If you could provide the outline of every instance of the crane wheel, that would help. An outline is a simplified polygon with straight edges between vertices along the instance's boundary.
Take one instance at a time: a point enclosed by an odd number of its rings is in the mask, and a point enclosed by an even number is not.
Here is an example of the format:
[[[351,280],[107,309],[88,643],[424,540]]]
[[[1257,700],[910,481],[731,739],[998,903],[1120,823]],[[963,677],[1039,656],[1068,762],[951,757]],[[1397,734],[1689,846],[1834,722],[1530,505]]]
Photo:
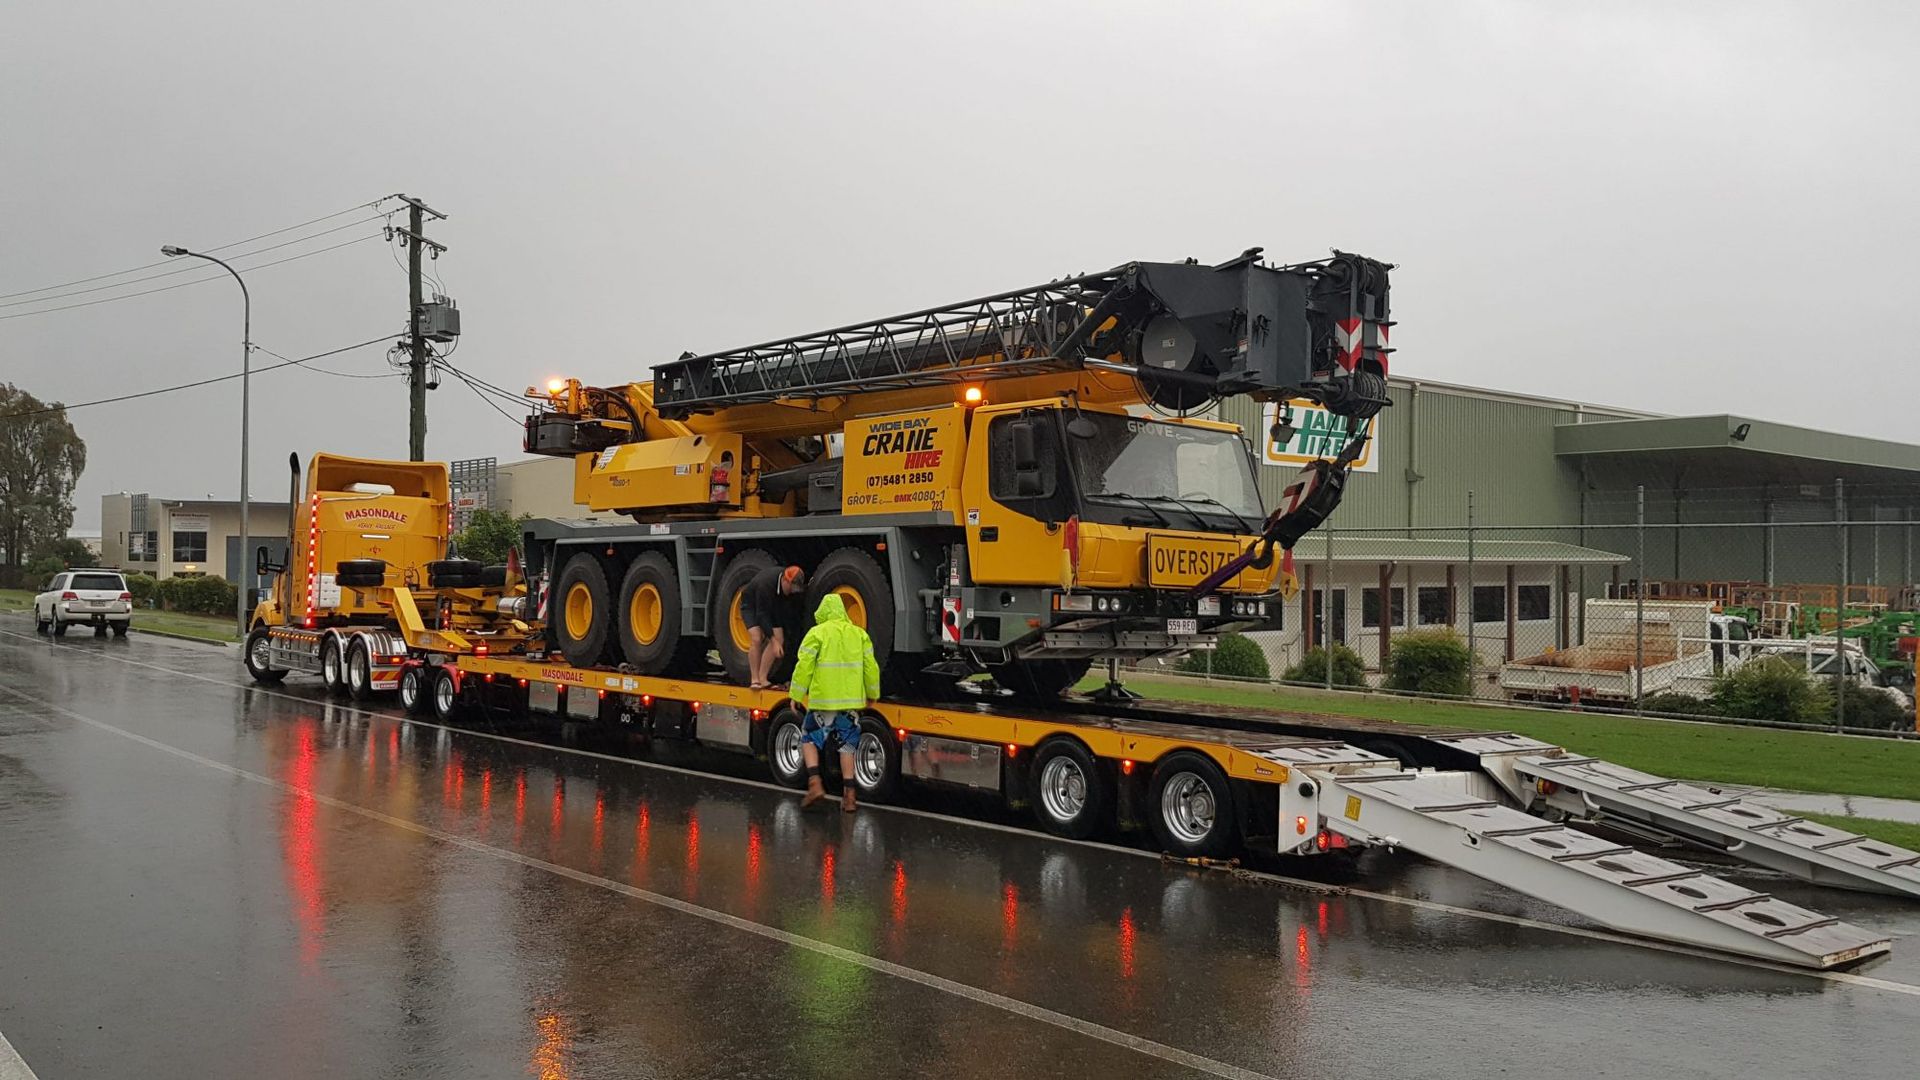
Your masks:
[[[560,649],[569,661],[577,665],[597,665],[608,651],[614,620],[614,599],[602,562],[590,552],[575,555],[567,562],[555,584],[550,602],[552,613],[551,624]]]
[[[1076,659],[1036,659],[989,666],[988,670],[997,686],[1023,701],[1047,702],[1058,698],[1085,677],[1092,664],[1091,658]]]
[[[667,557],[658,551],[647,551],[636,556],[626,573],[621,584],[617,609],[620,650],[629,664],[641,675],[666,674],[684,659],[681,614],[681,591],[677,574]]]
[[[877,561],[866,551],[858,548],[846,547],[835,550],[824,559],[809,583],[807,608],[810,612],[816,609],[823,598],[829,593],[840,594],[850,620],[865,629],[872,641],[876,661],[885,669],[888,665],[894,642],[895,610],[892,586]]]
[[[716,607],[709,620],[713,628],[713,639],[728,680],[739,685],[746,685],[750,680],[750,642],[742,611],[742,592],[760,572],[779,565],[771,554],[761,549],[746,549],[732,555],[721,574],[716,595]],[[772,677],[776,682],[785,682],[800,642],[796,639],[786,642],[786,655],[774,667]]]

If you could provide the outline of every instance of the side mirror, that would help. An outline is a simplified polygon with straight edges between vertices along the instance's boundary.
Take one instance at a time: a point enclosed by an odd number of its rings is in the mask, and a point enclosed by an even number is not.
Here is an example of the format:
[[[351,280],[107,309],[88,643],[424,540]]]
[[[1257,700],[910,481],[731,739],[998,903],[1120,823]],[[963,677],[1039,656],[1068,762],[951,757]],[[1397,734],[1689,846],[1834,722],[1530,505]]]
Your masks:
[[[1018,419],[1009,423],[1009,432],[1014,467],[1017,472],[1024,473],[1039,470],[1036,433],[1032,421],[1025,419]]]
[[[267,546],[261,545],[256,550],[255,575],[262,576],[279,573],[286,569],[281,565],[275,564],[270,561],[270,552]]]

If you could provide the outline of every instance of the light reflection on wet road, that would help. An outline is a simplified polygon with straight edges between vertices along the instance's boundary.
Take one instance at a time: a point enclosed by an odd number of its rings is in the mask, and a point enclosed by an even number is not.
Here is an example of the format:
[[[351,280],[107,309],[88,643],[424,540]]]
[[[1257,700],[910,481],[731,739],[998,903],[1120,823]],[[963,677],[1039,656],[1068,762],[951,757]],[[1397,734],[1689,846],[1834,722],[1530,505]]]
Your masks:
[[[36,642],[26,621],[0,617],[0,1029],[41,1076],[980,1076],[1064,1075],[1474,1076],[1572,1066],[1595,1076],[1912,1076],[1920,998],[1390,903],[1172,868],[1132,854],[883,810],[803,815],[794,796],[753,785],[437,729],[323,700],[309,682],[270,692],[244,686],[232,651],[151,640]],[[1369,854],[1364,882],[1448,903],[1553,919],[1533,904],[1427,863]],[[1769,882],[1764,887],[1855,921],[1910,935],[1920,919],[1909,905]],[[1908,938],[1871,976],[1920,983],[1920,951]],[[205,764],[78,720],[79,716],[206,760]]]

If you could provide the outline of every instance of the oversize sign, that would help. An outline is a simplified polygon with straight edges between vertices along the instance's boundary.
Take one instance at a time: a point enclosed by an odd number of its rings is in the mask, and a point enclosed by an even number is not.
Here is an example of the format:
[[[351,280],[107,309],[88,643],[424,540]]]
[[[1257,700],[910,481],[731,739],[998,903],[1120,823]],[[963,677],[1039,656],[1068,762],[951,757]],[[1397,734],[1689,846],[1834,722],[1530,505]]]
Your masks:
[[[1236,539],[1148,534],[1148,584],[1155,588],[1176,588],[1197,585],[1240,553],[1241,545]],[[1237,575],[1226,587],[1237,588],[1240,580]]]
[[[1349,420],[1309,401],[1295,399],[1291,402],[1295,432],[1285,443],[1276,444],[1269,436],[1280,407],[1274,402],[1263,405],[1261,441],[1263,447],[1262,462],[1271,466],[1297,468],[1319,458],[1333,458],[1346,445],[1349,429]],[[1380,422],[1376,418],[1369,440],[1352,466],[1354,472],[1378,472]]]

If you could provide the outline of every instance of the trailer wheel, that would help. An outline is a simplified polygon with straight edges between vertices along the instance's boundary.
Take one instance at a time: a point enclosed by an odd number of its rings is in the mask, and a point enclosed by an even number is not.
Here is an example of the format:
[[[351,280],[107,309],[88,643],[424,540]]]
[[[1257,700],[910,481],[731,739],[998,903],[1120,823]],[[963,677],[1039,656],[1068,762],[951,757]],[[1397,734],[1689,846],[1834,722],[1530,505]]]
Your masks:
[[[275,669],[270,666],[271,650],[269,632],[265,627],[252,630],[247,639],[244,661],[249,674],[254,681],[263,684],[278,684],[289,673],[285,670]]]
[[[399,702],[407,714],[417,716],[425,714],[430,709],[430,695],[432,670],[421,664],[411,664],[403,669],[398,682],[398,694]]]
[[[871,716],[862,716],[859,721],[859,736],[854,752],[855,760],[854,775],[842,780],[855,784],[860,799],[878,803],[892,802],[897,796],[900,784],[900,744],[893,730],[883,722]]]
[[[809,611],[816,609],[823,598],[830,593],[839,595],[845,605],[849,620],[866,630],[872,642],[876,661],[883,668],[887,667],[894,643],[895,610],[892,587],[877,561],[863,549],[845,547],[828,554],[810,580],[807,604]]]
[[[348,648],[346,659],[346,682],[349,695],[356,701],[367,701],[373,696],[371,658],[364,638],[357,637]]]
[[[750,643],[747,626],[742,615],[742,592],[760,572],[778,566],[772,555],[762,549],[745,549],[733,555],[722,572],[716,597],[716,609],[709,619],[709,625],[713,627],[713,641],[729,681],[745,686],[750,680]],[[798,649],[799,641],[787,642],[787,655],[774,667],[774,681],[784,681],[782,675],[791,671],[791,662]]]
[[[656,550],[638,554],[622,580],[618,610],[620,648],[628,663],[642,675],[660,675],[681,667],[688,650],[683,647],[681,619],[681,593],[678,577],[668,559]]]
[[[776,783],[793,788],[805,787],[807,778],[802,748],[804,740],[802,714],[795,709],[786,709],[776,714],[768,727],[765,746],[771,776]]]
[[[1155,768],[1149,792],[1148,816],[1152,831],[1164,850],[1184,857],[1223,857],[1231,854],[1237,839],[1235,803],[1226,777],[1212,760],[1195,751],[1177,751],[1164,758]]]
[[[1100,764],[1086,748],[1073,739],[1061,737],[1045,741],[1036,754],[1030,770],[1034,779],[1031,800],[1039,824],[1049,833],[1072,839],[1087,839],[1095,835],[1112,819],[1113,786]]]
[[[466,707],[461,698],[461,693],[452,672],[446,668],[435,669],[432,685],[431,705],[434,718],[441,723],[452,725],[464,719]]]
[[[1022,700],[1038,702],[1053,701],[1079,683],[1086,675],[1092,663],[1092,658],[1077,659],[1039,659],[989,666],[988,670],[997,685]]]
[[[553,623],[561,650],[568,660],[577,665],[590,666],[600,663],[607,649],[613,618],[612,596],[605,571],[599,559],[591,553],[580,553],[572,557],[564,568],[557,582],[551,603],[554,610]]]
[[[337,637],[329,636],[323,642],[321,650],[321,676],[325,690],[330,694],[339,694],[344,692],[346,687],[344,665]]]

